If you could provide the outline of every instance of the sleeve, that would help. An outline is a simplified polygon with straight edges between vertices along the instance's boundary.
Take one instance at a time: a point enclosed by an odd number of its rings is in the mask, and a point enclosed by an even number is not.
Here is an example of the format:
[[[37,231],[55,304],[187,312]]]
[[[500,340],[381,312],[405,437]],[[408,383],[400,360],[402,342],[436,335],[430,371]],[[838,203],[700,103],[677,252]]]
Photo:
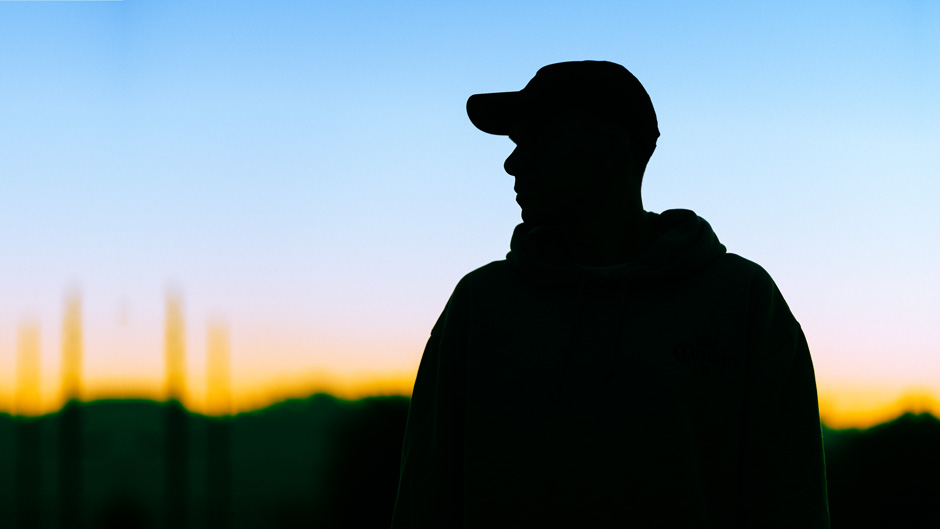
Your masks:
[[[462,482],[464,385],[466,378],[465,364],[459,360],[465,358],[466,334],[461,330],[467,326],[462,313],[456,306],[458,294],[456,289],[432,331],[420,363],[410,405],[403,445],[399,484],[392,522],[392,529],[458,528],[462,517]]]
[[[804,334],[770,276],[762,268],[752,284],[749,318],[744,438],[742,448],[742,527],[829,529],[829,518],[825,458],[813,364]]]

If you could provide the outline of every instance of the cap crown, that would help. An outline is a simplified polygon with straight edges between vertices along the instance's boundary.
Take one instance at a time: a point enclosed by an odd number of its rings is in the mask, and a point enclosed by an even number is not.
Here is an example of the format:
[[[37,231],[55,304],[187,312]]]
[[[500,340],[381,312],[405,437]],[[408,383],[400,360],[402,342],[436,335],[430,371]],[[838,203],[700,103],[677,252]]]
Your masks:
[[[606,61],[577,61],[557,63],[542,67],[521,92],[531,101],[530,107],[534,112],[539,109],[580,110],[603,120],[608,120],[620,124],[635,141],[654,145],[659,135],[657,118],[649,95],[636,77],[621,65]]]

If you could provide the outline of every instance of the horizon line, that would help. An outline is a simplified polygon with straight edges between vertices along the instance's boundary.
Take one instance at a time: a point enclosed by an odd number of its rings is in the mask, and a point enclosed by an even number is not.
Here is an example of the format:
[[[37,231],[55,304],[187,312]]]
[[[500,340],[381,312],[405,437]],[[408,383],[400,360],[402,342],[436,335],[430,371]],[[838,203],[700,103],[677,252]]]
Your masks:
[[[322,395],[331,399],[353,403],[371,399],[392,398],[403,398],[411,400],[411,396],[398,393],[381,393],[356,396],[342,396],[323,390],[316,390],[307,394],[289,396],[254,407],[244,409],[225,414],[206,413],[190,406],[177,399],[170,398],[156,399],[141,395],[105,396],[86,400],[78,398],[66,402],[56,409],[33,415],[16,413],[12,410],[0,410],[0,414],[12,418],[26,418],[38,420],[60,413],[69,405],[74,403],[83,406],[107,402],[141,402],[165,406],[174,402],[179,403],[187,413],[208,418],[226,418],[230,420],[242,415],[258,413],[288,402],[308,400]],[[886,414],[876,420],[866,421],[867,425],[830,424],[820,417],[820,425],[826,429],[836,431],[856,430],[863,431],[892,422],[906,415],[919,416],[927,415],[940,421],[940,415],[933,410],[924,408],[918,409],[910,407],[899,409],[895,414]]]

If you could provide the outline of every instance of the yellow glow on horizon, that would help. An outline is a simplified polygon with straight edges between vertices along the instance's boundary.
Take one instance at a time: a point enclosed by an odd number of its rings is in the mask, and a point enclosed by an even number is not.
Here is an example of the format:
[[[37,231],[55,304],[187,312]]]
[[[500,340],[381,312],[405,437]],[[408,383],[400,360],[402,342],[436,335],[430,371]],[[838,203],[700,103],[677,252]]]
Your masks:
[[[350,337],[256,330],[239,335],[237,351],[233,351],[227,324],[210,323],[203,343],[197,338],[189,350],[180,295],[173,291],[167,293],[163,334],[164,372],[159,374],[159,352],[147,346],[157,336],[135,343],[123,343],[124,351],[138,351],[137,364],[113,361],[115,356],[84,355],[85,350],[117,349],[96,335],[90,346],[84,343],[81,297],[76,291],[66,295],[61,331],[60,355],[47,355],[51,361],[46,366],[41,361],[39,323],[21,326],[17,340],[15,369],[0,371],[0,411],[20,415],[39,415],[58,411],[67,400],[142,399],[161,401],[176,398],[191,411],[208,415],[235,414],[257,410],[287,399],[307,397],[315,393],[327,393],[342,399],[353,400],[370,396],[411,395],[426,334],[403,335],[392,340],[366,333]],[[940,414],[940,385],[884,378],[856,384],[848,373],[839,373],[844,379],[832,378],[820,371],[817,380],[820,420],[832,429],[865,428],[888,421],[906,412]],[[186,352],[195,349],[191,359]]]
[[[241,378],[229,386],[230,405],[213,402],[209,384],[186,388],[179,400],[191,411],[207,415],[234,414],[258,410],[287,399],[307,397],[315,393],[327,393],[341,399],[352,400],[373,396],[412,395],[415,372],[382,373],[376,372],[341,373],[321,371],[276,378],[256,379]],[[911,387],[900,389],[845,385],[837,388],[820,388],[819,393],[819,406],[821,421],[831,429],[866,428],[889,421],[906,412],[929,413],[940,418],[940,401],[935,393],[924,387]],[[143,399],[163,401],[167,398],[165,385],[158,377],[136,378],[90,377],[85,381],[80,400],[89,401],[104,399]],[[65,401],[63,394],[49,384],[42,384],[41,405],[34,414],[50,413],[58,410]],[[0,412],[20,414],[13,405],[14,392],[0,391]]]
[[[232,414],[230,360],[229,347],[229,337],[227,328],[221,324],[214,324],[208,329],[207,345],[206,392],[205,413],[219,416]]]
[[[19,331],[17,347],[17,358],[16,375],[17,385],[14,398],[13,409],[18,416],[36,416],[42,414],[41,377],[39,335],[39,324],[29,323],[22,326]]]
[[[831,429],[866,428],[889,421],[907,412],[919,414],[926,412],[940,418],[940,401],[930,389],[920,386],[905,387],[899,390],[858,385],[846,385],[819,391],[819,408],[821,421]]]
[[[228,405],[219,395],[213,395],[208,385],[185,389],[177,398],[191,411],[207,415],[234,414],[258,410],[281,401],[294,398],[304,398],[316,393],[327,393],[338,398],[352,400],[373,396],[411,395],[414,379],[414,373],[386,374],[365,373],[355,374],[346,374],[319,372],[264,381],[247,381],[237,388],[230,388]],[[84,402],[109,399],[141,399],[157,401],[166,401],[168,397],[164,381],[157,377],[141,378],[90,377],[84,381],[82,393],[76,398]],[[64,394],[45,383],[36,414],[54,413],[59,410],[65,402]],[[20,414],[12,404],[15,399],[0,390],[0,413]]]

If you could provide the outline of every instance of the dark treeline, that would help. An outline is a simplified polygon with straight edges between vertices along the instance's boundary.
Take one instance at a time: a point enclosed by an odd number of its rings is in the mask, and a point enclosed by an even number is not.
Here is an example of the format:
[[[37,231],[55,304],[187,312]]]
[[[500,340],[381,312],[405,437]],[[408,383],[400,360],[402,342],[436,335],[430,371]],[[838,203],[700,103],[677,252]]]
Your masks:
[[[259,411],[220,420],[186,412],[163,403],[139,400],[98,401],[77,406],[81,409],[34,418],[16,418],[0,414],[0,527],[148,528],[177,527],[206,528],[387,527],[394,503],[402,438],[410,400],[404,397],[376,397],[351,402],[319,394],[307,398],[286,401]],[[900,527],[940,527],[940,420],[928,414],[906,414],[893,421],[865,430],[824,430],[831,519],[833,528]],[[80,451],[80,463],[59,464],[71,446]],[[59,431],[75,431],[76,416],[80,421],[80,439],[62,439]],[[185,432],[185,440],[169,443],[167,429]],[[82,498],[60,498],[63,490],[77,490]],[[68,488],[61,487],[62,479],[80,480]]]

